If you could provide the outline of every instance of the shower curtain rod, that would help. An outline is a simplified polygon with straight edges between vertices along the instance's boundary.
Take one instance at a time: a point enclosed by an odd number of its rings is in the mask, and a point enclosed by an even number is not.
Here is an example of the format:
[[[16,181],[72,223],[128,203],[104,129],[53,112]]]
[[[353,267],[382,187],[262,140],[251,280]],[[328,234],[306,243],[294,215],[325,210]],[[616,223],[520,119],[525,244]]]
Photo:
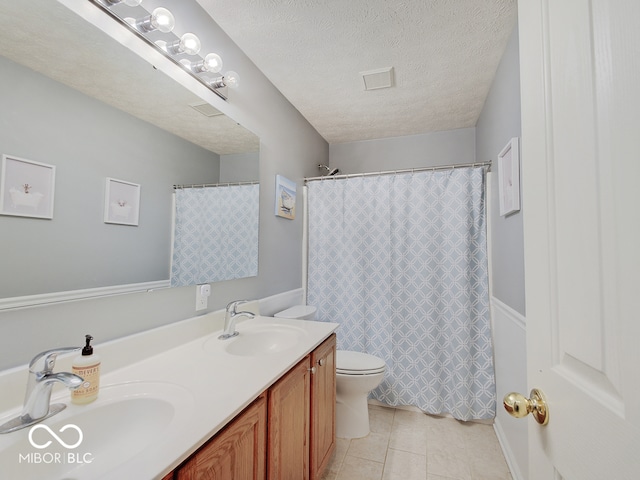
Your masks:
[[[211,184],[203,184],[181,185],[173,185],[173,189],[180,189],[197,188],[212,187],[231,186],[250,185],[259,184],[259,181],[250,181],[246,182],[226,182]]]
[[[426,171],[432,171],[454,169],[458,168],[473,167],[491,167],[492,163],[491,161],[479,162],[463,164],[455,164],[427,167],[423,167],[408,169],[372,172],[336,175],[330,176],[308,177],[304,178],[304,182],[306,183],[310,181],[322,180],[341,179],[357,177],[374,176],[395,174],[404,173],[410,173]]]

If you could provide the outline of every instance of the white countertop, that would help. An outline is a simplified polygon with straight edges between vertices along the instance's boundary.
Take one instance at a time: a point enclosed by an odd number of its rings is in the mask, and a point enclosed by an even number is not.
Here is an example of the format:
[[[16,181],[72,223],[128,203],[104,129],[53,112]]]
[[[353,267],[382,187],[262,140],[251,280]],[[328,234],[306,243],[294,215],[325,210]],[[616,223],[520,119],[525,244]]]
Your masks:
[[[256,326],[270,324],[290,325],[302,330],[300,338],[294,345],[284,351],[256,356],[230,355],[224,347],[234,340],[217,340],[220,330],[220,314],[216,313],[209,318],[198,317],[181,325],[173,325],[105,344],[95,346],[95,352],[101,355],[103,370],[100,389],[105,391],[95,402],[106,402],[115,385],[131,382],[142,382],[135,387],[144,393],[145,385],[168,383],[181,388],[188,413],[182,412],[178,425],[173,425],[170,432],[160,432],[154,441],[126,462],[115,467],[100,464],[99,452],[93,452],[91,465],[80,466],[67,478],[84,479],[161,478],[176,467],[207,440],[217,432],[279,378],[327,338],[339,326],[334,323],[294,320],[258,316],[254,319],[238,322],[237,329],[241,334]],[[11,390],[14,394],[6,396],[0,402],[0,424],[19,412],[20,407],[16,407],[16,399],[23,397],[26,384],[26,369],[22,368],[0,373],[0,384],[3,392]],[[52,403],[56,401],[66,403],[68,413],[81,412],[84,406],[70,404],[68,391],[59,391],[52,396]],[[0,453],[4,445],[20,436],[27,436],[29,428],[0,436]],[[60,359],[54,371],[67,371],[71,356]],[[56,420],[55,416],[44,421],[45,425]],[[19,397],[15,395],[14,389],[20,389]],[[132,361],[119,367],[127,358]],[[210,325],[219,328],[212,332]],[[196,336],[185,342],[181,340]],[[206,334],[195,336],[207,330]]]

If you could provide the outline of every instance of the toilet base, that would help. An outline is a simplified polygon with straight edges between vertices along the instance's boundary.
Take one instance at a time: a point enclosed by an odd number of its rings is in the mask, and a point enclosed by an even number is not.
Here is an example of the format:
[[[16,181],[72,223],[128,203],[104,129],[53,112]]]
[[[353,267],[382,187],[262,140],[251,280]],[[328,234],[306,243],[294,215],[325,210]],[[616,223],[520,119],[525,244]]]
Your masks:
[[[360,438],[367,436],[370,432],[367,394],[338,396],[337,394],[336,403],[336,437],[345,439]]]

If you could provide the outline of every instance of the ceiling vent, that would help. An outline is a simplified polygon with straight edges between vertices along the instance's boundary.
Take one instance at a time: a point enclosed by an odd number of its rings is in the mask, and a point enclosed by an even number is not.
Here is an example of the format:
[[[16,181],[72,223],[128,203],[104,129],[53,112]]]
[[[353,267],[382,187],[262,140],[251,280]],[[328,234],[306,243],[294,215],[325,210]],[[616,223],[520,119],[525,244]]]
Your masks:
[[[393,67],[386,67],[388,68],[383,68],[359,73],[362,76],[365,90],[372,90],[392,87],[394,82],[393,73]]]
[[[223,114],[223,113],[209,104],[205,102],[201,103],[193,103],[188,105],[205,116],[210,117],[218,116]]]

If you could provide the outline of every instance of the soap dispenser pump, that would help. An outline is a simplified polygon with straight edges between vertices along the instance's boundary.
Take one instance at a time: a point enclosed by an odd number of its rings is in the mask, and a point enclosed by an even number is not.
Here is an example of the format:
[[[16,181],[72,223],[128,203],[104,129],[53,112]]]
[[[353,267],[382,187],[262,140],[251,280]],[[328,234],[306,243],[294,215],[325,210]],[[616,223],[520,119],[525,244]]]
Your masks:
[[[100,367],[101,363],[100,358],[97,354],[94,354],[93,347],[90,343],[93,337],[89,334],[85,335],[86,343],[82,350],[81,354],[74,359],[72,365],[72,372],[85,380],[79,388],[71,391],[71,401],[76,404],[85,404],[94,401],[98,395],[100,375]]]

